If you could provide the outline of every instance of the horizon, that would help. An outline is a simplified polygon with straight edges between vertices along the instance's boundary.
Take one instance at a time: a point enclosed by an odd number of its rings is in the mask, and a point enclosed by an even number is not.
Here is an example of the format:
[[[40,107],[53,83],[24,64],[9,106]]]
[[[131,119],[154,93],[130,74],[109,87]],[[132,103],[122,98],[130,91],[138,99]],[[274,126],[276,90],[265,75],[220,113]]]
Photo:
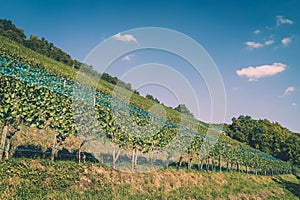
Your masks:
[[[172,1],[158,1],[159,5],[148,2],[129,1],[126,6],[121,1],[107,2],[88,1],[89,3],[77,1],[46,1],[29,4],[24,1],[17,2],[11,1],[2,4],[3,8],[0,18],[11,20],[16,26],[24,30],[27,37],[31,34],[46,38],[67,53],[73,58],[82,62],[93,48],[104,40],[126,30],[138,27],[162,27],[178,31],[194,39],[204,47],[216,64],[224,81],[227,97],[227,106],[226,123],[231,122],[231,118],[241,115],[248,115],[255,119],[267,119],[272,122],[276,122],[296,133],[300,133],[299,113],[300,80],[296,78],[300,71],[297,65],[300,59],[296,52],[300,51],[299,38],[299,25],[300,17],[298,13],[300,2],[292,1],[275,4],[270,1],[264,2],[256,1],[246,2],[232,1],[215,4],[204,1],[189,1],[167,4]],[[186,70],[192,66],[181,58],[166,52],[154,50],[141,50],[121,57],[113,63],[107,72],[114,76],[120,77],[129,70],[138,65],[154,62],[170,66],[184,74],[193,86],[197,85],[197,96],[203,101],[199,106],[200,114],[195,114],[197,119],[208,122],[211,111],[209,93],[205,84],[201,77],[195,77],[192,70]],[[190,102],[177,102],[165,89],[149,86],[137,90],[144,96],[148,93],[159,99],[165,105],[175,107],[180,103],[185,103],[193,113],[197,113],[195,109]],[[13,4],[16,11],[12,13],[9,9]],[[136,13],[144,16],[137,18]],[[131,85],[135,88],[134,80]],[[173,14],[167,12],[173,10]]]

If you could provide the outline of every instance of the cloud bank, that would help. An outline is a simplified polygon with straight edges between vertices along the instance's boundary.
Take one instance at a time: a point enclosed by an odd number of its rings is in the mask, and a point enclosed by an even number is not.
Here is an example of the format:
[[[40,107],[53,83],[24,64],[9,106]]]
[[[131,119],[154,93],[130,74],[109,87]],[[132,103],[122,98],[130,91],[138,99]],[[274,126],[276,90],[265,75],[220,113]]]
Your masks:
[[[253,42],[249,41],[245,43],[248,47],[255,49],[263,47],[264,45],[258,42]]]
[[[271,45],[274,43],[274,40],[269,40],[264,43],[266,46]]]
[[[280,26],[282,24],[293,24],[294,22],[292,20],[285,18],[282,16],[278,16],[276,17],[277,19],[277,26]]]
[[[240,76],[245,76],[250,79],[248,80],[250,81],[255,81],[261,78],[266,77],[270,77],[274,75],[282,72],[285,71],[286,67],[286,65],[282,63],[276,62],[270,65],[263,65],[254,67],[252,66],[247,67],[236,71],[237,75]]]
[[[286,46],[292,42],[292,38],[290,37],[288,37],[281,40],[282,45]]]
[[[254,49],[263,48],[261,47],[272,45],[274,42],[274,40],[268,40],[263,43],[249,41],[245,43],[247,47],[251,48],[249,49]]]
[[[125,42],[134,42],[138,44],[138,42],[134,36],[129,34],[126,34],[122,35],[119,33],[115,35],[114,34],[113,38],[120,41]]]

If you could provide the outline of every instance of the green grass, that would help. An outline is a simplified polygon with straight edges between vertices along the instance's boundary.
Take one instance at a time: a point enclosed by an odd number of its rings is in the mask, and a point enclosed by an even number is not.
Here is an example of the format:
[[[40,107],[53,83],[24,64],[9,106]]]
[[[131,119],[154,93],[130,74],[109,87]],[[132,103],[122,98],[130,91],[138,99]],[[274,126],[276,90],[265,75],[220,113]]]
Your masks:
[[[78,164],[72,161],[57,161],[53,166],[49,166],[47,160],[33,160],[21,158],[13,158],[6,162],[0,162],[0,199],[298,199],[300,182],[294,175],[285,175],[272,177],[264,176],[259,176],[225,172],[224,173],[212,172],[204,172],[179,170],[171,169],[142,174],[121,173],[110,169],[100,164],[94,163]]]

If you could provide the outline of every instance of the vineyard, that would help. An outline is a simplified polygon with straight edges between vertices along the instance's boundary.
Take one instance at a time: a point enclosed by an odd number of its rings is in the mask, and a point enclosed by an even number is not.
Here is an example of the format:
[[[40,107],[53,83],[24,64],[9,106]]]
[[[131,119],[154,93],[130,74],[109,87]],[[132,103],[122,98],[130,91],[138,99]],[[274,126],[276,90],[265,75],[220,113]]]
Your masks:
[[[171,111],[165,116],[159,114],[144,111],[154,104],[146,105],[141,108],[137,107],[139,97],[133,95],[133,102],[127,103],[120,98],[112,97],[112,86],[102,81],[97,86],[96,91],[92,90],[89,86],[75,81],[75,71],[56,66],[57,62],[48,67],[34,59],[30,60],[17,54],[12,54],[11,50],[1,47],[0,66],[0,93],[1,103],[0,118],[3,125],[2,132],[0,158],[8,160],[10,155],[17,150],[12,148],[12,141],[22,125],[38,129],[55,132],[55,144],[43,148],[45,152],[50,149],[50,160],[53,165],[55,156],[68,138],[74,136],[80,138],[80,143],[76,151],[78,161],[85,157],[88,151],[94,152],[93,156],[99,161],[109,164],[116,169],[135,171],[142,171],[146,168],[153,169],[163,166],[167,168],[171,166],[181,167],[186,166],[190,169],[221,171],[226,170],[265,175],[271,175],[291,173],[292,166],[288,163],[253,149],[232,145],[206,136],[208,132],[219,134],[220,130],[212,128],[207,124],[196,121],[184,116],[181,121]],[[84,75],[87,79],[92,80],[89,75]],[[127,92],[120,88],[119,92]],[[12,52],[19,52],[19,49]],[[88,149],[86,153],[84,147]],[[100,153],[95,153],[99,149]]]

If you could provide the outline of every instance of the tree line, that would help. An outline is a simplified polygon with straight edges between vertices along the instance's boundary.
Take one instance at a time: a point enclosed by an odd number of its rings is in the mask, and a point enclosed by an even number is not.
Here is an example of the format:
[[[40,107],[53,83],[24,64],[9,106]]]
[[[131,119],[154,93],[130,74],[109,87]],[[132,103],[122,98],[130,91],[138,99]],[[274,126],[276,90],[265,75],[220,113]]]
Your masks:
[[[9,20],[4,19],[0,19],[0,34],[10,39],[31,49],[43,55],[70,66],[76,69],[80,69],[80,70],[88,73],[94,76],[100,77],[104,80],[113,84],[124,88],[130,90],[132,89],[130,83],[125,83],[117,78],[118,77],[113,77],[106,73],[103,73],[102,76],[97,72],[93,68],[93,67],[86,64],[80,62],[74,59],[68,54],[61,49],[55,46],[52,42],[48,42],[44,37],[40,38],[34,35],[30,35],[28,39],[25,34],[23,29],[17,27]]]
[[[292,132],[286,128],[282,127],[278,122],[271,122],[266,119],[261,119],[257,120],[253,119],[249,116],[244,116],[242,115],[237,118],[233,118],[231,124],[226,125],[226,129],[227,135],[234,139],[247,144],[254,148],[271,155],[282,160],[290,162],[298,166],[300,165],[300,135]]]
[[[12,21],[4,19],[0,19],[0,34],[27,47],[37,52],[55,60],[62,62],[77,69],[83,64],[71,58],[71,56],[66,53],[52,43],[47,41],[46,39],[42,37],[41,39],[34,35],[29,35],[31,36],[27,39],[23,29],[16,27],[12,22]]]

